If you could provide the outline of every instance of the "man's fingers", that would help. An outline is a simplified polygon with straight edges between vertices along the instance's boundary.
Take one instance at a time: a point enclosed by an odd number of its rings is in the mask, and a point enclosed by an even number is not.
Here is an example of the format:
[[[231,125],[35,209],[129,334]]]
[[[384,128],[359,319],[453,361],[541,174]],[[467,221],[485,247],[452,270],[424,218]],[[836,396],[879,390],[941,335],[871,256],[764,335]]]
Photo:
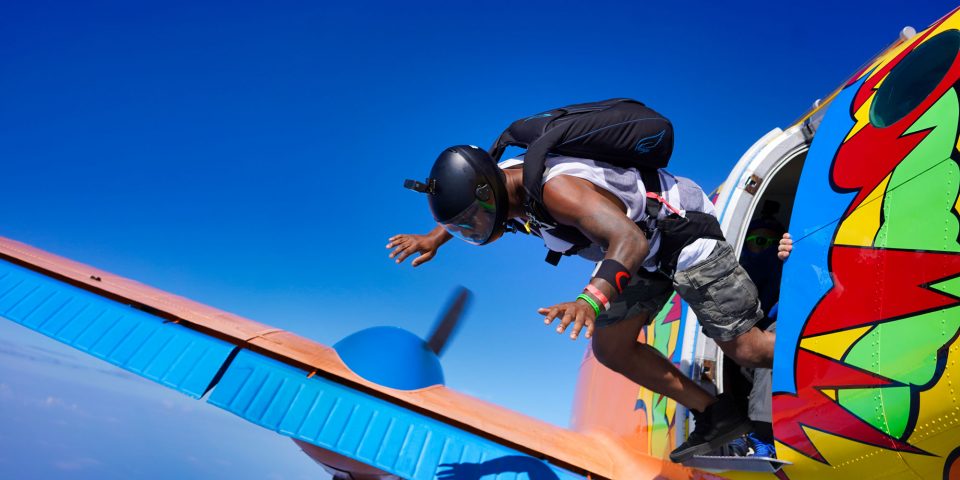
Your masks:
[[[428,251],[421,254],[416,258],[412,261],[411,266],[415,267],[432,259],[435,253],[434,251]]]
[[[552,322],[560,311],[557,306],[555,306],[548,309],[540,309],[539,311],[542,315],[546,311],[545,315],[544,323],[548,325],[552,323]]]
[[[406,247],[406,245],[398,245],[396,249],[395,249],[390,253],[389,258],[393,258],[400,254]]]
[[[779,259],[785,261],[791,254],[792,250],[793,242],[788,233],[785,233],[778,246],[778,251],[777,255]]]
[[[789,234],[785,234],[778,247],[778,251],[777,255],[780,260],[785,261],[788,259],[791,254],[793,245],[793,241],[789,238]]]
[[[557,333],[562,334],[566,330],[568,326],[574,319],[574,315],[575,313],[572,308],[567,308],[564,312],[563,316],[557,328]]]
[[[401,263],[408,257],[416,251],[415,246],[411,244],[404,247],[399,255],[396,260],[396,263]]]
[[[578,337],[584,325],[585,319],[585,314],[582,309],[577,309],[577,311],[573,327],[570,336],[572,340],[576,340]]]
[[[595,325],[596,320],[591,321],[587,322],[587,330],[585,336],[586,339],[591,339],[593,335],[594,331]]]

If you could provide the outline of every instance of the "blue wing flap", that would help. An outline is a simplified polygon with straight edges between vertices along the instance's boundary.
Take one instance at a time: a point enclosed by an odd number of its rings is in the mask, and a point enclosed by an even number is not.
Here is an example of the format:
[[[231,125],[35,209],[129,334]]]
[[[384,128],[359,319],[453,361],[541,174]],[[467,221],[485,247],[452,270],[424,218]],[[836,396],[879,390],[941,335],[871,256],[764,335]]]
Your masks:
[[[22,316],[23,319],[22,324],[36,330],[38,326],[44,322],[44,320],[55,316],[57,312],[64,308],[70,303],[70,299],[66,296],[54,291],[52,296],[41,304],[34,310]]]
[[[96,357],[197,398],[201,397],[232,351],[233,345],[173,323],[166,322],[161,318],[5,261],[0,261],[0,316],[30,328]]]
[[[109,335],[109,332],[123,320],[123,313],[115,309],[106,310],[92,322],[83,329],[77,337],[73,345],[77,349],[94,354],[94,347],[104,341],[108,341],[118,342],[120,339],[114,336]],[[124,322],[128,324],[131,322]]]
[[[307,389],[304,385],[300,385],[300,389],[291,404],[280,423],[279,433],[292,437],[294,433],[304,428],[305,423],[308,418],[319,417],[319,415],[311,417],[311,415],[323,394],[323,392],[315,389]]]
[[[347,432],[346,425],[349,419],[355,412],[358,405],[346,399],[339,397],[335,400],[334,406],[325,420],[323,427],[315,438],[315,440],[325,445],[330,445],[336,447],[341,437]]]
[[[122,314],[116,318],[111,326],[95,335],[95,337],[89,330],[84,336],[91,335],[90,353],[100,358],[110,358],[120,345],[122,345],[139,324],[138,322],[124,321]]]
[[[357,455],[357,459],[370,464],[380,453],[382,444],[381,440],[385,434],[389,425],[389,421],[381,421],[380,418],[382,416],[380,412],[374,411],[371,415],[369,423],[361,434],[361,439],[356,449]]]
[[[349,451],[359,451],[360,444],[371,424],[376,413],[373,409],[361,409],[355,406],[343,434],[337,442],[337,448]]]
[[[404,478],[423,480],[436,478],[443,464],[462,466],[485,472],[475,478],[548,478],[565,479],[584,478],[507,447],[388,402],[318,376],[307,378],[307,372],[244,349],[235,358],[210,396],[208,402],[261,426],[366,463]],[[502,471],[491,472],[489,464],[502,466]]]
[[[306,372],[247,350],[239,350],[213,391],[208,401],[256,424],[371,465],[404,478],[416,479],[451,478],[450,469],[460,469],[469,478],[583,479],[583,477],[489,440],[321,377],[307,378]],[[0,260],[0,316],[195,398],[200,398],[229,359],[234,345],[12,263]]]
[[[8,312],[16,310],[19,305],[25,300],[32,296],[40,287],[40,285],[26,282],[22,277],[0,298],[0,312]]]
[[[67,302],[58,310],[51,312],[46,318],[42,318],[38,315],[32,316],[30,323],[24,322],[23,325],[51,337],[56,339],[65,326],[75,317],[79,315],[84,311],[89,308],[89,303],[81,301],[75,298],[69,298]]]

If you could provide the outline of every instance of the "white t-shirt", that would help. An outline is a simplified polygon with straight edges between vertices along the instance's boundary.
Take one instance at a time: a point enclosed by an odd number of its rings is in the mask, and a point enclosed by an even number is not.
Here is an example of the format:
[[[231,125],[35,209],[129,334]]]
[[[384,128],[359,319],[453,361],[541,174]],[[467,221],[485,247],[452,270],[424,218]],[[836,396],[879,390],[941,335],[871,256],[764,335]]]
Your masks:
[[[560,175],[567,175],[587,180],[617,197],[627,208],[626,216],[635,222],[642,222],[647,219],[646,206],[646,191],[637,169],[621,168],[600,161],[562,156],[549,156],[546,162],[543,184]],[[659,172],[663,196],[669,204],[682,211],[697,211],[715,215],[715,208],[701,188],[691,180],[673,175],[662,169]],[[713,239],[698,239],[681,250],[678,260],[677,271],[683,271],[706,260],[718,241]],[[660,242],[660,232],[655,230],[649,241],[650,250],[641,267],[651,272],[656,270],[657,258]],[[547,248],[562,252],[570,249],[574,245],[550,234],[550,230],[546,229],[540,232]],[[593,245],[577,254],[592,261],[601,261],[606,253],[597,245]],[[513,158],[500,163],[500,168],[508,168],[522,164],[523,159]],[[672,212],[662,204],[657,218],[664,218]]]

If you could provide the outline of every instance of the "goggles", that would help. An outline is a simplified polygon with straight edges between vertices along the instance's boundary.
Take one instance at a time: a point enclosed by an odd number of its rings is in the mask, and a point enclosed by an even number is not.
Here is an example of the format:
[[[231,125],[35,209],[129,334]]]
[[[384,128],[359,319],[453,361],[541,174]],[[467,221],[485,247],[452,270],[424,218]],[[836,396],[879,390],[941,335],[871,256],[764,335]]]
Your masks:
[[[755,245],[760,248],[767,248],[777,244],[779,239],[774,237],[771,237],[763,235],[751,235],[746,238],[746,243]]]
[[[442,225],[450,234],[471,244],[480,245],[487,243],[498,233],[498,221],[495,203],[489,203],[476,198],[471,205]]]

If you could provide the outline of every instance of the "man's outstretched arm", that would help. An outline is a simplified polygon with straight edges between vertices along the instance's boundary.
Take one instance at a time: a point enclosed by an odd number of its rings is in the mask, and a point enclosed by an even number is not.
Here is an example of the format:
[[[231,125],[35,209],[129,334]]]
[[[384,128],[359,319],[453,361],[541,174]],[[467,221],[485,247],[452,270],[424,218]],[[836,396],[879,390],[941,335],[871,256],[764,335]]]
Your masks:
[[[396,263],[399,264],[412,254],[417,253],[418,255],[411,263],[413,268],[432,259],[435,255],[438,248],[453,237],[444,229],[439,225],[425,235],[411,234],[400,234],[390,237],[386,246],[387,249],[395,248],[388,257],[396,259]]]
[[[627,217],[619,200],[586,180],[569,176],[557,176],[544,186],[543,197],[549,213],[560,223],[575,227],[592,241],[606,250],[605,261],[611,260],[620,264],[630,276],[638,270],[650,250],[646,237],[636,224]],[[537,311],[545,316],[545,323],[550,324],[556,317],[561,319],[557,332],[562,334],[572,322],[571,338],[576,339],[584,326],[587,326],[586,338],[592,337],[597,309],[586,300],[578,297],[576,301],[561,303],[549,308],[542,308]],[[618,286],[598,275],[588,281],[608,302],[621,293]],[[596,300],[598,295],[590,291],[583,293]]]

